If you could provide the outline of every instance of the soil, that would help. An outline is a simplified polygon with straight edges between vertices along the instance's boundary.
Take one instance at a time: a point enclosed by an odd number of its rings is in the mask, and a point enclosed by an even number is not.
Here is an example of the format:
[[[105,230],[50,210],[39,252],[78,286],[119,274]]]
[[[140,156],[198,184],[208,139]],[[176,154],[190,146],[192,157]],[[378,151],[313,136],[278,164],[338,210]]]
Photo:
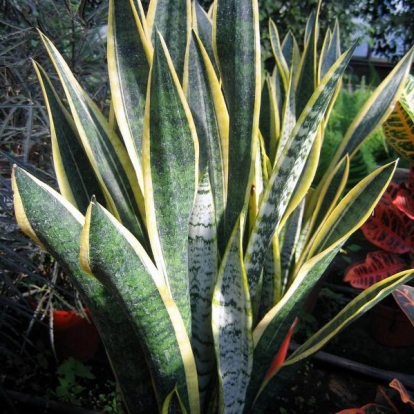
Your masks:
[[[385,407],[390,407],[383,399],[379,390],[380,386],[391,395],[393,403],[399,407],[399,413],[413,413],[414,409],[407,404],[401,403],[398,393],[389,387],[389,383],[394,377],[393,372],[407,374],[414,382],[414,346],[399,348],[388,348],[377,343],[370,337],[370,316],[366,314],[343,332],[323,349],[322,358],[315,357],[295,376],[294,383],[287,385],[282,394],[276,401],[280,408],[276,413],[297,414],[335,414],[344,409],[359,408],[367,404],[380,401]],[[332,362],[326,362],[323,353],[344,358],[348,361],[355,361],[370,367],[381,369],[380,373],[391,371],[387,379],[359,372],[337,365],[334,357]],[[411,387],[406,386],[414,396],[414,383],[410,382]]]

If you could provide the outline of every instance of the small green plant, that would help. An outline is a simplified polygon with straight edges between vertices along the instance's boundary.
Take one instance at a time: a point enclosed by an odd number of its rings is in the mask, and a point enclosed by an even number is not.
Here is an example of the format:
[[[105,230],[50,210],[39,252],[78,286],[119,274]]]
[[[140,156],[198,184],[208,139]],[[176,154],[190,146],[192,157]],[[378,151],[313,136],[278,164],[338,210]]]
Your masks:
[[[45,96],[50,120],[55,167],[61,194],[19,167],[14,168],[13,181],[16,217],[21,228],[59,261],[77,285],[101,335],[129,413],[149,412],[216,413],[258,413],[274,411],[274,396],[282,391],[288,377],[296,373],[299,365],[356,318],[399,285],[412,278],[413,271],[400,272],[361,293],[283,362],[282,354],[292,328],[308,296],[345,241],[368,218],[395,171],[395,162],[382,166],[346,191],[350,161],[363,141],[389,113],[411,66],[413,50],[403,59],[359,111],[319,183],[312,188],[327,120],[341,86],[341,77],[354,50],[340,51],[338,26],[326,33],[320,49],[318,10],[309,18],[302,52],[290,33],[281,43],[276,26],[270,21],[269,32],[276,64],[273,73],[262,80],[258,0],[216,0],[209,16],[191,0],[152,0],[145,15],[140,1],[110,0],[108,24],[108,67],[112,98],[110,119],[106,119],[77,81],[62,55],[44,34],[39,34],[57,71],[70,113],[60,98],[43,67],[33,63]]]
[[[118,407],[118,399],[116,391],[116,384],[112,381],[107,381],[104,387],[110,390],[114,390],[103,393],[99,393],[95,400],[94,405],[94,409],[102,411],[103,413],[112,414],[116,414],[119,412]]]
[[[69,358],[58,367],[56,372],[59,385],[56,386],[55,394],[57,398],[75,405],[81,405],[80,395],[87,389],[82,383],[83,380],[91,380],[95,379],[95,375],[91,371],[91,367],[83,364],[83,363],[73,358]]]

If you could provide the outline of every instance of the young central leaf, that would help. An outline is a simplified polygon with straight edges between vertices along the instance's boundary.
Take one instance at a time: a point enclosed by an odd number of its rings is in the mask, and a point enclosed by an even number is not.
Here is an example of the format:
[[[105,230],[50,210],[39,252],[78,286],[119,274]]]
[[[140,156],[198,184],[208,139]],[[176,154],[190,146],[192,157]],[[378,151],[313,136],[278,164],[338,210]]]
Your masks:
[[[219,64],[221,79],[230,117],[229,146],[228,200],[225,218],[225,228],[226,240],[230,235],[239,215],[245,204],[250,188],[250,178],[253,156],[253,140],[257,137],[259,117],[261,84],[260,75],[261,71],[260,58],[260,41],[257,0],[248,1],[229,0],[225,1],[218,1],[216,5],[216,15],[214,32],[216,52]],[[223,242],[220,242],[220,248],[223,249]]]
[[[198,143],[192,118],[182,90],[164,42],[158,33],[154,46],[154,55],[148,95],[144,131],[143,154],[143,165],[148,229],[157,267],[164,275],[188,329],[190,329],[190,304],[188,298],[188,227],[198,179]]]

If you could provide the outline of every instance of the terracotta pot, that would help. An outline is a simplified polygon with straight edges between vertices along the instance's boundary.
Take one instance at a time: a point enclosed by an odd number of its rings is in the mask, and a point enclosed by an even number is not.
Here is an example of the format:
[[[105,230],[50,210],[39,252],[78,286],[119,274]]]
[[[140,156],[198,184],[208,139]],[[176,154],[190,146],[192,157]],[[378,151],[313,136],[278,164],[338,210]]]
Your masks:
[[[90,317],[88,310],[86,308],[85,313],[88,317],[88,319],[77,314],[72,310],[53,310],[54,341],[56,353],[59,359],[65,359],[71,357],[83,361],[93,358],[96,352],[99,342],[99,335],[95,326]]]
[[[370,313],[371,320],[370,333],[372,338],[382,345],[390,347],[404,347],[414,345],[414,327],[401,309],[397,307],[388,306],[380,303],[373,307]]]

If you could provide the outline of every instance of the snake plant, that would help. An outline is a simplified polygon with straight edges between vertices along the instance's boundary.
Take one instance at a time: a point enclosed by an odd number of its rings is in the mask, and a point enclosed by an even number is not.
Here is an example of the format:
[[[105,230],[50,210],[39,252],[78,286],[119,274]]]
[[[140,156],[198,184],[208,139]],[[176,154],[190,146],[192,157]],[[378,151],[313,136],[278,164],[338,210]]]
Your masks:
[[[365,137],[387,117],[408,75],[413,52],[407,54],[359,112],[318,185],[313,185],[326,123],[354,48],[340,53],[338,26],[327,32],[319,49],[318,11],[308,19],[304,51],[299,51],[295,40],[289,32],[282,42],[272,21],[269,28],[276,66],[272,75],[261,72],[258,0],[216,0],[209,14],[191,0],[152,0],[146,14],[139,0],[109,0],[107,56],[111,90],[111,111],[107,119],[82,89],[59,52],[45,35],[40,34],[66,95],[60,99],[44,69],[34,63],[49,112],[54,162],[60,193],[17,166],[13,174],[16,219],[23,230],[55,257],[75,282],[99,330],[123,396],[127,412],[256,413],[273,411],[273,398],[300,363],[396,287],[413,277],[411,271],[401,272],[364,291],[281,364],[272,362],[312,289],[348,237],[367,219],[390,180],[396,164],[381,167],[344,194],[350,160]]]

